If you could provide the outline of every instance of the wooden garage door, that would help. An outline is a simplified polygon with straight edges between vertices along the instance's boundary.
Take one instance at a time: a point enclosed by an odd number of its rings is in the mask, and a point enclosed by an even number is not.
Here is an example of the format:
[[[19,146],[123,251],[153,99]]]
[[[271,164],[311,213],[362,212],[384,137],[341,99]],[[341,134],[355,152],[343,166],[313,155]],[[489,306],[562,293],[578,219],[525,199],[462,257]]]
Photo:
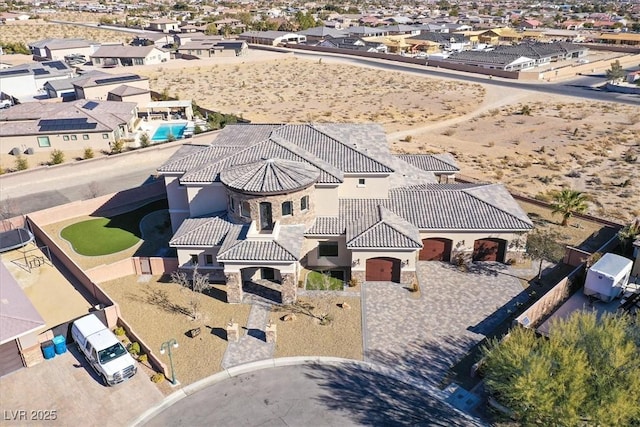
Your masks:
[[[480,239],[475,241],[474,246],[473,261],[503,261],[504,253],[504,244],[501,240],[497,239]]]
[[[387,281],[400,282],[400,260],[392,258],[373,258],[366,261],[366,281]]]
[[[424,248],[419,251],[419,260],[428,261],[450,261],[450,257],[452,245],[452,241],[450,239],[440,238],[430,238],[422,240]]]
[[[16,340],[13,340],[1,345],[0,346],[0,377],[8,374],[24,367],[21,355]]]

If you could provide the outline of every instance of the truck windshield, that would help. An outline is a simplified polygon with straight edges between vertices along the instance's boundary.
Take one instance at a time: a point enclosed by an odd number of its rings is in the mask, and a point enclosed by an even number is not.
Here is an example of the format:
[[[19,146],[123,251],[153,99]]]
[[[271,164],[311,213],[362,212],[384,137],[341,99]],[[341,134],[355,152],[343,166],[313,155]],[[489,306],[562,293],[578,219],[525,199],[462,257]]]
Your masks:
[[[99,360],[100,364],[104,364],[125,354],[127,350],[119,342],[107,348],[102,350],[98,352]]]

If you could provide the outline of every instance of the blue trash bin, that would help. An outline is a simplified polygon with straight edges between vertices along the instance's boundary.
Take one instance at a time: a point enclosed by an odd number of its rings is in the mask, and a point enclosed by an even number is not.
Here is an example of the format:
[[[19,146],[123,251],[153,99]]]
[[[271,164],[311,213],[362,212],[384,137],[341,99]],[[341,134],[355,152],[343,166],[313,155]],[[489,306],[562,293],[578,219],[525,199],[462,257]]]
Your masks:
[[[47,341],[46,341],[41,344],[41,348],[45,359],[51,359],[55,357],[55,347],[53,341],[49,340]]]
[[[63,335],[59,335],[55,337],[54,337],[52,341],[54,345],[55,351],[55,353],[59,355],[65,353],[67,350],[66,343],[66,339]]]

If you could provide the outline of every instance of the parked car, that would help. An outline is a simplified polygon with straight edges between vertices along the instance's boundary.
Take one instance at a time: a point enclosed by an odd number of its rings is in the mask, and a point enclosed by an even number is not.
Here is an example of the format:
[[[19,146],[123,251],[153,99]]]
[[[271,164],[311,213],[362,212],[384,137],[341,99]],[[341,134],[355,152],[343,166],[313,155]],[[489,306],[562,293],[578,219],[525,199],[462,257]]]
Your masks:
[[[134,376],[137,371],[136,362],[116,336],[101,322],[95,314],[91,314],[73,322],[71,330],[72,337],[91,366],[101,378],[105,385],[110,386],[120,383]]]
[[[12,102],[9,100],[1,100],[0,103],[0,109],[6,109],[11,107],[12,106]]]

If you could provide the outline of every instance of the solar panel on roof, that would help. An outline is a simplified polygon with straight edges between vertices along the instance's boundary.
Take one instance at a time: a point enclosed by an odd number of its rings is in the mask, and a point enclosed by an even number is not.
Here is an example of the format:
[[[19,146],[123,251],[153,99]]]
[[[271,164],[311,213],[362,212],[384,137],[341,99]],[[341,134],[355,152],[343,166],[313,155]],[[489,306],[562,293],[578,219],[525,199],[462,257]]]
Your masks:
[[[54,68],[58,70],[66,70],[68,67],[61,61],[50,61],[43,63],[43,64],[49,67]]]
[[[98,102],[90,101],[83,105],[83,108],[90,110],[92,110],[99,106]]]
[[[47,70],[42,68],[34,68],[33,71],[34,75],[46,75],[51,73]]]
[[[74,130],[89,130],[97,128],[97,123],[88,123],[86,118],[69,118],[67,119],[44,119],[39,121],[40,132],[44,132],[67,131]]]
[[[23,74],[29,74],[31,70],[27,69],[23,69],[13,70],[9,69],[9,70],[0,71],[0,76],[5,76]]]
[[[99,85],[106,84],[110,84],[120,82],[131,81],[140,79],[140,77],[136,75],[130,75],[128,76],[120,76],[101,79],[97,79],[96,78],[95,83]]]

